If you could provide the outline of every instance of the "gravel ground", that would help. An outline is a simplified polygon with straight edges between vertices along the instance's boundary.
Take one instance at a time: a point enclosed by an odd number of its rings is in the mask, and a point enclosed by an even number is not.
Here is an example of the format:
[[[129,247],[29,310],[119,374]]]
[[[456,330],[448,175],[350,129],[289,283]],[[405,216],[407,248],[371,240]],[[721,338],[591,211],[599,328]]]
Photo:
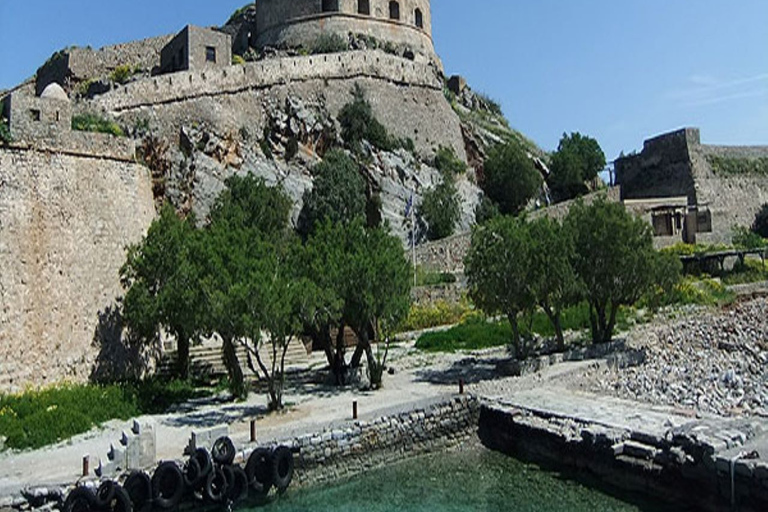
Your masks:
[[[724,311],[705,310],[681,320],[674,320],[639,330],[632,335],[633,344],[646,351],[647,359],[645,365],[616,372],[605,368],[592,368],[584,374],[579,387],[624,398],[655,404],[665,404],[723,416],[744,415],[768,416],[768,298],[759,298],[736,304]]]

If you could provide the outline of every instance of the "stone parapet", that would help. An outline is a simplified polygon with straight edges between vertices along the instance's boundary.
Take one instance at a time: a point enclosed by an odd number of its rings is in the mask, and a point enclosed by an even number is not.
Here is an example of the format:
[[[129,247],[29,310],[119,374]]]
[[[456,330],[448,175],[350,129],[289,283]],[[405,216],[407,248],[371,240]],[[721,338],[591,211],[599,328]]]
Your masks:
[[[377,51],[368,50],[332,54],[272,59],[219,69],[196,72],[182,72],[137,81],[95,98],[94,103],[109,111],[120,112],[145,107],[189,100],[197,98],[220,96],[279,85],[317,79],[328,80],[368,77],[438,90],[442,90],[442,83],[432,66]]]

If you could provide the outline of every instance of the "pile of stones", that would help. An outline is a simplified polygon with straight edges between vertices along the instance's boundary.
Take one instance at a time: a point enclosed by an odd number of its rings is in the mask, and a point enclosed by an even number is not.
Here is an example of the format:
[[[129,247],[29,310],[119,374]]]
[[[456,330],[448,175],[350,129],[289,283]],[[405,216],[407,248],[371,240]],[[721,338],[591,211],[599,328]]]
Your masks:
[[[644,365],[615,372],[607,371],[595,379],[596,391],[607,392],[621,397],[656,404],[670,405],[723,416],[744,415],[768,416],[768,298],[760,298],[737,304],[726,311],[691,317],[659,327],[648,338],[644,348],[647,356]]]

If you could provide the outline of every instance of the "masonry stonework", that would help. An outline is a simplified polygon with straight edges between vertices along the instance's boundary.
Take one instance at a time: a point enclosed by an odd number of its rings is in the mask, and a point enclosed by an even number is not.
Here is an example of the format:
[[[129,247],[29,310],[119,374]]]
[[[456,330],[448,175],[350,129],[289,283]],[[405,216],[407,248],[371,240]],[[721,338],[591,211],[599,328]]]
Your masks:
[[[41,149],[0,149],[0,258],[0,365],[0,388],[4,391],[19,390],[28,385],[42,385],[66,380],[81,381],[88,378],[100,351],[97,340],[101,322],[107,320],[118,296],[122,294],[118,272],[125,259],[126,245],[140,241],[154,216],[154,205],[150,178],[147,169],[131,161],[113,158],[103,151],[98,157],[84,155],[90,147],[84,140],[72,148],[82,152],[80,156]],[[102,150],[108,148],[109,140],[103,142]]]

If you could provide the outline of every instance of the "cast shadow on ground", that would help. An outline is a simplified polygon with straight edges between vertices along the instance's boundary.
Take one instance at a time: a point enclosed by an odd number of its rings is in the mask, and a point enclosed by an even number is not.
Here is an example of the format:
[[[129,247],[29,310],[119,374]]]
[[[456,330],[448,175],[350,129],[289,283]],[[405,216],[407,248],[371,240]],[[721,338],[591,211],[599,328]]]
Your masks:
[[[423,382],[440,385],[449,385],[458,383],[461,380],[468,384],[474,384],[485,381],[498,379],[504,373],[500,370],[500,366],[509,363],[510,357],[498,357],[485,359],[472,357],[468,357],[454,363],[447,369],[437,369],[425,368],[416,372],[415,375],[417,380]]]

